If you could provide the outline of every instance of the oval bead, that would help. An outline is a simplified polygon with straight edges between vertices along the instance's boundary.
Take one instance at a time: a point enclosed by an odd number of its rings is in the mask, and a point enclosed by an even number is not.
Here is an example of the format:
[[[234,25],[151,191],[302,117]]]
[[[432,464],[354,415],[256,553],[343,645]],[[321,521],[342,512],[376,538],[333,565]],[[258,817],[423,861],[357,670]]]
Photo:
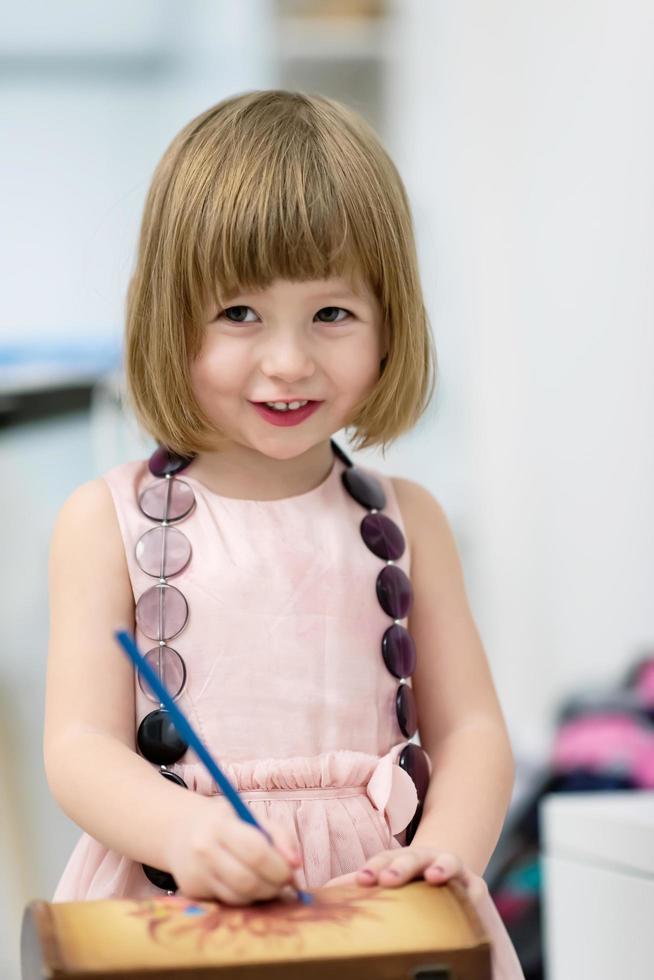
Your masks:
[[[189,456],[184,456],[177,454],[163,446],[159,446],[152,454],[149,459],[148,464],[150,472],[155,476],[160,477],[171,476],[186,468],[194,458],[193,454]]]
[[[404,736],[411,739],[417,730],[417,709],[414,694],[412,688],[407,684],[404,683],[399,685],[396,695],[396,709],[398,724]]]
[[[144,758],[159,765],[170,765],[178,761],[184,754],[188,748],[187,744],[179,735],[173,723],[169,713],[165,708],[160,708],[145,716],[139,726],[137,736],[137,745]]]
[[[430,776],[430,770],[428,757],[422,748],[414,743],[409,743],[402,750],[398,759],[398,763],[412,778],[416,787],[417,794],[420,803],[424,802],[429,784]]]
[[[383,610],[394,619],[402,619],[407,615],[411,607],[413,596],[412,586],[408,577],[397,565],[386,565],[377,576],[376,585],[377,596]]]
[[[392,519],[380,513],[366,515],[362,520],[360,526],[361,535],[367,547],[375,554],[385,560],[398,560],[405,551],[405,540],[401,530]]]
[[[180,573],[189,563],[191,556],[191,545],[187,537],[178,528],[162,525],[145,532],[138,540],[135,547],[135,557],[138,565],[148,575],[158,578],[168,578]]]
[[[195,504],[195,495],[190,485],[181,479],[170,478],[158,481],[149,485],[139,496],[138,502],[141,512],[151,520],[173,522],[181,520],[191,512]]]
[[[145,659],[155,672],[162,683],[174,700],[182,693],[186,679],[186,669],[184,661],[178,652],[171,647],[165,646],[159,646],[151,649],[145,655]],[[149,700],[159,704],[159,698],[152,690],[144,679],[140,669],[137,676],[140,689]]]
[[[381,510],[386,504],[386,498],[384,490],[378,479],[357,466],[353,466],[344,470],[340,477],[348,493],[359,503],[368,509]]]
[[[408,846],[412,841],[420,823],[423,811],[423,803],[419,802],[414,815],[404,832],[404,846]]]
[[[142,864],[142,868],[146,876],[150,882],[160,889],[175,893],[178,889],[177,883],[171,874],[164,871],[156,869],[146,864]]]
[[[176,881],[170,873],[152,867],[146,864],[142,864],[143,871],[152,884],[161,889],[170,892],[176,892],[178,888]],[[186,784],[182,778],[176,773],[166,769],[160,769],[161,775],[180,787],[187,788]]]
[[[136,623],[143,634],[150,639],[166,641],[176,636],[185,626],[188,616],[188,605],[182,593],[173,586],[160,583],[151,588],[141,595],[136,605],[135,612]]]
[[[352,461],[344,450],[340,447],[336,441],[332,438],[330,440],[330,444],[333,452],[339,459],[343,461],[348,468],[352,467],[354,465]]]
[[[170,770],[166,769],[160,769],[161,775],[166,778],[170,781],[181,787],[186,789],[187,785],[181,776],[174,772]]]
[[[383,659],[390,673],[399,679],[412,676],[416,665],[416,648],[412,637],[406,628],[399,624],[394,624],[384,632],[381,645]]]

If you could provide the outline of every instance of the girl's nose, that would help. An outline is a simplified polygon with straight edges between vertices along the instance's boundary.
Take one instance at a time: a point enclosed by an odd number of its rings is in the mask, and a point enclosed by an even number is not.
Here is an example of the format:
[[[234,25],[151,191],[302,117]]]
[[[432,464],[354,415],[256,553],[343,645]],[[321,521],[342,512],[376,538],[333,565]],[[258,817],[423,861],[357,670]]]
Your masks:
[[[296,339],[278,337],[275,341],[271,342],[262,355],[260,366],[262,373],[267,376],[281,378],[289,383],[313,375],[315,368],[314,361],[308,350]]]

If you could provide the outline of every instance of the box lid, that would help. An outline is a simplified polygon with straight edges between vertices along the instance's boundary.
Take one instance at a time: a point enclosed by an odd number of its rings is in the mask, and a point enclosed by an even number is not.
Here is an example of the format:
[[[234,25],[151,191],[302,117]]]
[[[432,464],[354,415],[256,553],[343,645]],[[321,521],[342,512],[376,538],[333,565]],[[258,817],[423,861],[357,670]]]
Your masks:
[[[622,791],[618,792],[551,793],[541,801],[540,810],[542,833],[542,847],[546,855],[611,867],[654,877],[654,791]]]

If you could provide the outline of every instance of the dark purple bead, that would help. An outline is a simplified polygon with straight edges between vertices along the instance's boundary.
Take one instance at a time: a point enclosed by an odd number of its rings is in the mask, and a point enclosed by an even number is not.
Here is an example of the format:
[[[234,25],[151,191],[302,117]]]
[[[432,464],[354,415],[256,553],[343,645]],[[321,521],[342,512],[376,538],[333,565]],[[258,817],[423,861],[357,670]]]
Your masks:
[[[414,695],[411,687],[407,684],[400,684],[397,691],[396,698],[396,708],[398,724],[404,736],[411,739],[417,730],[417,709]]]
[[[183,456],[175,453],[165,447],[161,446],[151,454],[148,464],[150,471],[154,476],[163,477],[176,474],[186,468],[195,457],[193,455],[189,456]]]
[[[357,466],[353,466],[344,470],[340,477],[348,493],[359,503],[368,509],[381,510],[386,504],[386,497],[382,486],[378,479]]]
[[[405,540],[401,530],[393,520],[381,513],[367,515],[362,519],[360,527],[361,536],[369,549],[376,555],[385,560],[398,560],[405,551]]]
[[[142,864],[143,871],[150,882],[160,889],[175,893],[178,889],[177,883],[171,874],[164,871],[156,869],[146,864]]]
[[[412,676],[416,665],[416,648],[412,637],[406,628],[399,624],[393,624],[385,632],[382,638],[382,653],[384,661],[391,674],[400,679]]]
[[[141,722],[137,734],[137,741],[138,747],[142,754],[148,761],[161,765],[169,765],[178,761],[188,748],[187,743],[179,736],[168,711],[164,708],[160,708],[146,715]]]
[[[424,802],[429,784],[430,776],[429,760],[426,754],[422,748],[414,743],[408,743],[403,749],[398,759],[398,765],[406,771],[412,778],[416,787],[418,798],[420,803]]]
[[[406,574],[397,565],[386,565],[377,576],[376,585],[377,597],[384,611],[395,619],[402,619],[408,614],[413,598],[413,593],[410,581]]]

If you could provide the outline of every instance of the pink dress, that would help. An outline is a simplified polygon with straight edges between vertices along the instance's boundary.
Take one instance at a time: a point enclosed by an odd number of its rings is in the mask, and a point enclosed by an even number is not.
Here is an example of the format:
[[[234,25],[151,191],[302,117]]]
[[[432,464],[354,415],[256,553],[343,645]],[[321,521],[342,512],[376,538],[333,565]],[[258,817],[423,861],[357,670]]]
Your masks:
[[[346,492],[340,477],[346,465],[336,456],[330,473],[319,486],[299,496],[263,501],[228,498],[211,491],[193,477],[193,463],[178,476],[193,488],[197,504],[189,516],[175,524],[191,542],[192,554],[186,569],[168,580],[185,595],[189,609],[187,624],[169,644],[182,655],[187,669],[186,685],[177,703],[256,816],[262,814],[285,826],[299,846],[304,862],[297,875],[299,887],[316,888],[359,867],[380,850],[402,846],[396,839],[413,815],[418,801],[413,781],[395,762],[406,741],[398,726],[394,704],[398,681],[386,668],[381,652],[381,638],[391,621],[376,599],[375,580],[384,562],[366,547],[358,529],[365,510]],[[83,832],[63,872],[52,901],[161,896],[163,892],[148,881],[139,863],[112,851]],[[134,557],[139,536],[157,525],[140,512],[136,497],[154,479],[143,460],[119,465],[103,476],[111,491],[123,540],[135,601],[157,581],[141,570]],[[183,777],[189,789],[210,796],[219,790],[191,749],[170,768]],[[384,512],[405,530],[391,479],[375,469],[367,468],[381,483],[388,499]],[[146,698],[135,679],[136,723],[158,706]],[[136,629],[136,641],[142,653],[158,644]],[[396,564],[410,575],[409,545]]]

